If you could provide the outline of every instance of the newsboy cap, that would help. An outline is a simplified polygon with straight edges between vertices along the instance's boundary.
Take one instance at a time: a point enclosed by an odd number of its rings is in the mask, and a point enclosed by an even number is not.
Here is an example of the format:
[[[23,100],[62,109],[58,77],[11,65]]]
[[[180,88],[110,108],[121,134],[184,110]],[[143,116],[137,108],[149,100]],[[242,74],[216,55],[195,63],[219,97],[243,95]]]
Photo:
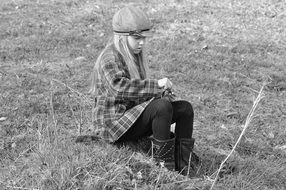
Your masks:
[[[113,17],[112,23],[112,27],[115,34],[122,35],[131,35],[147,37],[152,36],[152,32],[151,34],[150,30],[152,27],[152,25],[146,13],[145,13],[141,10],[133,6],[128,6],[121,9],[117,12],[115,14]]]

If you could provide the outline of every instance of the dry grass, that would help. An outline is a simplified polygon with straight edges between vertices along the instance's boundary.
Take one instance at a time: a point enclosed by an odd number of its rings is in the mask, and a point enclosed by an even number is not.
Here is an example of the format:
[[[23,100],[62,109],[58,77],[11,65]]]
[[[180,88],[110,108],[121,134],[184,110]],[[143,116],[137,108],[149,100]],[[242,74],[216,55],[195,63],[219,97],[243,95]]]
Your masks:
[[[0,0],[0,182],[0,189],[165,189],[210,189],[213,178],[221,163],[234,147],[241,132],[252,104],[264,81],[269,81],[264,90],[265,97],[257,108],[247,132],[235,149],[233,159],[228,159],[213,189],[285,189],[286,170],[285,153],[286,136],[285,127],[286,56],[285,31],[286,25],[285,2],[277,0],[256,0],[252,1],[224,0],[213,1],[199,0],[137,1],[61,0],[18,0],[8,1]],[[78,135],[92,134],[93,130],[91,113],[92,99],[88,94],[89,77],[94,61],[111,33],[110,22],[114,11],[127,3],[134,3],[148,12],[151,16],[156,35],[148,41],[147,53],[152,77],[169,76],[175,85],[175,94],[192,102],[195,110],[195,125],[196,151],[203,160],[196,179],[187,179],[175,173],[169,172],[151,162],[150,158],[127,147],[120,148],[98,141],[74,142]]]
[[[224,165],[233,154],[236,149],[236,148],[240,142],[248,127],[251,121],[254,114],[255,109],[257,108],[258,104],[263,97],[263,93],[264,85],[263,85],[260,90],[258,96],[257,94],[257,98],[254,100],[253,105],[247,117],[245,124],[241,133],[238,139],[230,152],[227,156],[222,162],[217,172],[216,173],[215,178],[210,189],[211,190],[212,190],[224,166]]]

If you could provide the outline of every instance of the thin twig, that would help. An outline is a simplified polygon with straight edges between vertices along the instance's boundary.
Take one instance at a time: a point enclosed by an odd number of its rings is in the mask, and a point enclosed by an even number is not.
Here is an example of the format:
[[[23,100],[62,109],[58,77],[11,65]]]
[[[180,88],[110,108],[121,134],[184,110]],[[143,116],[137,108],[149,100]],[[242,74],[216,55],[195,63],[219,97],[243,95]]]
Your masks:
[[[72,92],[73,92],[79,96],[84,97],[82,98],[87,99],[85,100],[91,104],[93,104],[93,100],[92,100],[85,95],[76,90],[72,88],[66,84],[56,79],[52,79],[52,81],[54,81],[65,86],[67,88]]]
[[[16,158],[14,162],[17,162],[19,158],[29,151],[33,148],[37,146],[36,145],[35,143],[34,145],[25,150],[19,154],[17,158]]]
[[[18,187],[10,186],[6,185],[6,187],[14,189],[28,190],[38,190],[40,189],[28,188]]]
[[[80,125],[77,127],[79,127],[78,130],[79,135],[80,135],[82,131],[83,119],[83,112],[82,105],[80,105]]]
[[[128,165],[132,158],[134,157],[135,153],[134,151],[132,154],[125,165]]]
[[[3,182],[1,180],[0,183],[7,187],[8,188],[15,189],[28,190],[38,190],[40,189],[29,188],[19,187],[7,185]]]
[[[189,176],[190,168],[192,155],[192,151],[191,150],[188,162],[188,165],[187,176]]]
[[[160,185],[168,185],[169,186],[173,184],[186,183],[192,182],[196,180],[193,179],[188,179],[184,180],[178,181],[162,184]]]
[[[58,145],[58,134],[57,125],[57,121],[55,115],[53,104],[53,81],[51,81],[51,90],[50,101],[51,113],[54,125],[55,135],[56,145]]]
[[[248,115],[243,129],[237,141],[233,147],[231,151],[228,155],[223,161],[220,165],[220,166],[216,174],[216,176],[214,180],[210,189],[211,190],[212,190],[217,180],[218,176],[220,172],[223,167],[224,163],[228,160],[231,155],[232,155],[240,141],[246,130],[249,125],[249,124],[253,117],[253,114],[257,106],[260,101],[264,96],[263,93],[262,94],[265,85],[265,83],[260,90],[258,95],[255,101],[254,102],[252,107]]]
[[[57,123],[55,117],[53,105],[53,81],[51,81],[51,87],[50,102],[51,112],[53,120],[54,125],[56,128]]]
[[[159,185],[160,180],[162,171],[162,169],[164,166],[164,162],[160,162],[160,168],[159,173],[156,184],[155,183],[155,188],[156,190]]]
[[[70,104],[69,107],[70,105],[70,109],[72,113],[72,115],[75,121],[78,128],[78,135],[82,134],[81,133],[81,122],[79,121],[78,120],[76,117],[72,107],[71,106]]]

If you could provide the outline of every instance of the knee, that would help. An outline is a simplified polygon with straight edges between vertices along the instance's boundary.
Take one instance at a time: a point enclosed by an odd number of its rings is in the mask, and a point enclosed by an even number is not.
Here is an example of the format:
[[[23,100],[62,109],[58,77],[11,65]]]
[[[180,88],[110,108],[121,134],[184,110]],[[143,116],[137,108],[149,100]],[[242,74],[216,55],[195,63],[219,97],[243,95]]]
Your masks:
[[[170,115],[170,117],[173,113],[173,111],[172,104],[170,103],[171,102],[165,99],[158,99],[157,102],[156,107],[156,111],[157,115]]]
[[[187,115],[191,117],[194,117],[194,112],[193,107],[191,103],[187,101],[184,101],[185,109],[186,116]]]

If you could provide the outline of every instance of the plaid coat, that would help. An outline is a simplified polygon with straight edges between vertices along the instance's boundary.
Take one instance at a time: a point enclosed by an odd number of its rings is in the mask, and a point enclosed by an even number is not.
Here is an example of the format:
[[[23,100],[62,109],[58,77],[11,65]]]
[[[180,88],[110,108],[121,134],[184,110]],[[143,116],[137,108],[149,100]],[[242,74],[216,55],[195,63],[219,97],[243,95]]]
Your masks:
[[[102,56],[99,68],[99,76],[100,80],[97,80],[97,88],[96,103],[93,112],[96,126],[98,126],[98,133],[103,139],[109,142],[113,142],[117,140],[131,127],[141,114],[149,103],[156,97],[160,97],[163,90],[159,88],[157,80],[144,78],[140,79],[131,79],[126,64],[113,45],[106,49]],[[140,73],[139,69],[140,76],[145,76]]]

